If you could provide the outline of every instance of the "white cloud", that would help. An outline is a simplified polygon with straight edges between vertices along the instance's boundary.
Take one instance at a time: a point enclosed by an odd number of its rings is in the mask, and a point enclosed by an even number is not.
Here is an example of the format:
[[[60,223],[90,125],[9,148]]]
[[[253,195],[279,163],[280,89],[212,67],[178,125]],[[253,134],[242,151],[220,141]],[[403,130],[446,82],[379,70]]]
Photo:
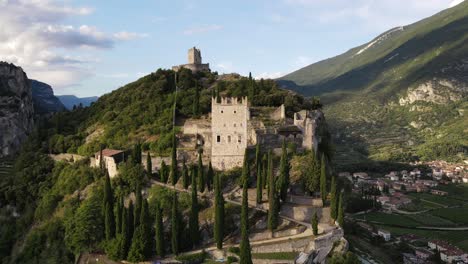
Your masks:
[[[230,61],[225,61],[215,64],[215,69],[218,71],[222,73],[232,73],[234,70],[233,63]]]
[[[285,75],[287,73],[281,72],[263,72],[259,74],[253,77],[258,80],[263,78],[264,79],[274,79],[279,78]]]
[[[132,32],[122,31],[114,34],[113,35],[115,39],[120,40],[126,41],[131,40],[148,37],[149,35],[145,33],[138,33]]]
[[[294,60],[293,65],[295,67],[301,68],[306,66],[312,63],[313,62],[311,58],[306,56],[299,56]]]
[[[183,31],[183,34],[186,35],[192,35],[196,34],[205,33],[213,31],[221,30],[223,28],[221,25],[213,24],[211,25],[197,26],[189,28]]]
[[[127,32],[116,33],[116,36],[102,32],[93,25],[70,25],[65,23],[70,17],[90,15],[94,9],[87,7],[73,7],[68,5],[68,1],[64,2],[59,2],[51,0],[0,0],[0,59],[10,62],[22,67],[30,78],[34,78],[49,83],[55,88],[61,89],[66,87],[78,85],[84,79],[94,75],[91,64],[96,61],[96,54],[90,55],[94,59],[87,59],[85,54],[91,50],[110,49],[119,41],[125,38],[129,39],[139,35],[135,33]]]
[[[463,2],[465,0],[453,0],[450,4],[449,6],[450,8],[455,6]]]

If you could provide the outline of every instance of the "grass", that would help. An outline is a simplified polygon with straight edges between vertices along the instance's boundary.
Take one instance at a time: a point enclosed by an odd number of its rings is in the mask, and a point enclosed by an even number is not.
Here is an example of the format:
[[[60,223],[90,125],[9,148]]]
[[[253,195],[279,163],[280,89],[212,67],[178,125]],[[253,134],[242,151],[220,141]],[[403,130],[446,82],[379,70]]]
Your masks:
[[[397,225],[401,226],[414,227],[419,226],[422,224],[406,216],[397,214],[388,214],[380,212],[372,212],[370,213],[357,216],[356,217],[356,218],[368,221],[377,222],[388,225]]]
[[[269,252],[265,253],[252,253],[252,258],[255,259],[265,259],[284,260],[295,260],[298,255],[298,253],[296,252]]]
[[[423,202],[428,201],[431,203],[442,206],[450,206],[459,205],[463,203],[463,202],[444,196],[435,195],[427,193],[412,193],[408,195],[413,198],[421,200]]]
[[[434,226],[447,227],[451,227],[455,226],[454,222],[451,221],[437,216],[430,213],[420,213],[422,214],[409,215],[406,217],[413,219],[413,220],[418,222],[425,226]]]
[[[451,221],[460,225],[468,225],[468,207],[463,207],[459,208],[442,208],[431,211],[431,215],[432,214],[441,218]]]
[[[458,200],[461,200],[465,202],[468,202],[468,184],[450,184],[446,185],[440,185],[435,188],[436,189],[448,192],[449,193],[448,197]]]

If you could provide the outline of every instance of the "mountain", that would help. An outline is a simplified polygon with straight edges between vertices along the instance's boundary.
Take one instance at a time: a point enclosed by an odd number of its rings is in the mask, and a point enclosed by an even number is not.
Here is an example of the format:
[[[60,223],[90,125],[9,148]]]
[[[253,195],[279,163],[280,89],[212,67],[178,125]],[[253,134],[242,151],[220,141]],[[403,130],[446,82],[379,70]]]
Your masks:
[[[282,86],[308,96],[319,96],[324,104],[329,123],[334,127],[338,151],[337,161],[342,162],[352,162],[370,160],[409,160],[442,158],[452,160],[465,160],[468,152],[468,140],[466,136],[468,124],[466,116],[468,109],[468,2],[466,1],[457,6],[410,25],[395,28],[385,32],[369,42],[351,49],[343,54],[307,66],[278,79],[278,83]]]
[[[74,95],[58,95],[57,98],[62,102],[65,107],[69,110],[73,109],[73,106],[77,106],[81,104],[82,104],[82,106],[86,107],[90,106],[93,102],[97,101],[99,97],[95,96],[91,97],[83,97],[81,98]]]
[[[11,155],[18,151],[22,143],[32,131],[34,124],[34,112],[32,95],[30,83],[25,73],[20,67],[4,62],[0,62],[0,146],[1,148],[0,157]]]
[[[56,96],[54,96],[53,90],[51,86],[45,83],[35,80],[30,79],[30,84],[32,91],[32,95],[34,104],[35,112],[38,114],[42,114],[54,112],[58,112],[66,110],[65,106],[62,103]]]

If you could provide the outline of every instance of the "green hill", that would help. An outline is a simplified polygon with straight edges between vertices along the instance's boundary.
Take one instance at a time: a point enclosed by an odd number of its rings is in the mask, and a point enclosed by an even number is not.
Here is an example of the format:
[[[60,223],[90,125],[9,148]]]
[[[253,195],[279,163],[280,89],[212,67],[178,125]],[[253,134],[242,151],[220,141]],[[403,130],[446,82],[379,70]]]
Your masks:
[[[334,129],[338,146],[338,161],[345,162],[365,161],[369,158],[373,160],[391,160],[396,161],[420,159],[427,160],[441,158],[452,160],[466,159],[468,145],[467,134],[468,121],[466,117],[468,86],[468,1],[413,24],[392,29],[380,35],[371,41],[335,57],[309,65],[277,80],[280,85],[308,96],[320,96],[325,105],[328,121]]]

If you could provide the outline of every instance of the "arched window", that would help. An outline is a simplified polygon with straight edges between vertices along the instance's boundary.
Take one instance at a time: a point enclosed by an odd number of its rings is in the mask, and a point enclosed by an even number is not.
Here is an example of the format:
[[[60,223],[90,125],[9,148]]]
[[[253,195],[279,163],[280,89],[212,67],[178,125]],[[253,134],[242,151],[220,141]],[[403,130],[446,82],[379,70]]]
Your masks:
[[[227,138],[228,143],[231,143],[231,136],[229,134]]]
[[[238,139],[238,143],[241,143],[241,136],[239,134]]]
[[[219,135],[217,135],[217,143],[220,143],[221,141],[221,136]]]

